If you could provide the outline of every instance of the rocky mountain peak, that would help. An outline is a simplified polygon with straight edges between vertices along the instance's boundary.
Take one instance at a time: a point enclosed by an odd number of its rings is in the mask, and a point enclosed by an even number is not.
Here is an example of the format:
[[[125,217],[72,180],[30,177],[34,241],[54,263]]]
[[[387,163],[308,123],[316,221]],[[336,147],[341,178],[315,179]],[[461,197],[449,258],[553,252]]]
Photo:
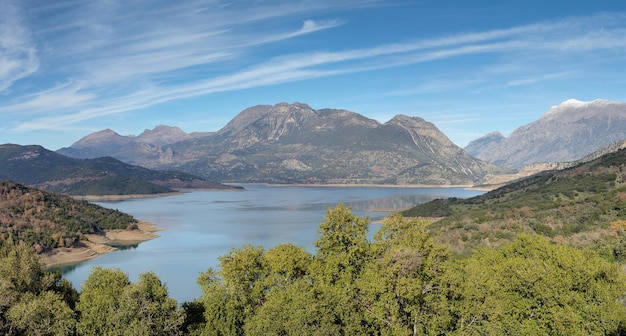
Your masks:
[[[128,143],[132,141],[134,137],[130,136],[122,136],[114,131],[107,128],[107,129],[90,134],[82,138],[78,141],[72,144],[71,147],[79,149],[83,148],[98,147],[103,146],[108,147],[112,145],[121,146]]]
[[[180,129],[181,128],[170,126],[160,125],[151,130],[147,129],[138,136],[134,141],[156,145],[162,145],[174,143],[180,141],[186,140],[191,138],[191,136]]]
[[[619,109],[621,105],[625,105],[623,103],[599,99],[587,102],[574,99],[568,99],[560,104],[550,107],[542,116],[539,120],[561,119],[566,122],[570,121],[574,121],[599,114],[611,114],[615,108]]]
[[[268,105],[259,105],[244,110],[240,113],[223,128],[217,134],[224,136],[232,136],[245,137],[245,143],[249,145],[259,140],[275,140],[300,128],[304,123],[319,114],[307,104],[297,103],[292,104],[286,103],[280,103],[272,106]]]
[[[433,124],[419,117],[411,117],[404,115],[396,115],[384,125],[392,125],[403,129],[413,136],[422,137],[426,136],[445,146],[453,145],[451,141]],[[414,139],[414,142],[418,142],[418,139]]]
[[[395,125],[414,126],[420,126],[424,123],[428,123],[425,120],[419,117],[412,117],[400,114],[395,116],[390,120],[386,123],[389,124]]]
[[[538,120],[518,128],[502,141],[477,151],[467,151],[476,157],[501,166],[519,169],[529,164],[540,162],[562,162],[576,160],[599,149],[612,143],[626,138],[626,103],[598,99],[589,102],[585,102],[573,99],[569,99],[559,105],[553,106],[547,111]]]

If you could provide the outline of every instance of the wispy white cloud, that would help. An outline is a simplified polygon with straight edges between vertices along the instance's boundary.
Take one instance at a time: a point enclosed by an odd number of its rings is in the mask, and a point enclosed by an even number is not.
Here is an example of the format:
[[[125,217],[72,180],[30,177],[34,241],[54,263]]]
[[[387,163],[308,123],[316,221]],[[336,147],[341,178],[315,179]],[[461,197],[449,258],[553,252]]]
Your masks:
[[[113,1],[113,5],[96,8],[89,6],[65,15],[77,16],[94,12],[99,19],[104,15],[123,14],[114,20],[119,26],[99,20],[71,20],[73,29],[51,28],[57,21],[50,21],[40,34],[61,42],[57,46],[47,45],[43,49],[53,61],[49,68],[66,74],[66,84],[43,89],[38,94],[19,97],[14,101],[0,105],[0,112],[29,111],[33,113],[52,111],[56,113],[20,123],[14,130],[21,131],[61,127],[82,121],[144,108],[172,100],[317,78],[432,62],[481,54],[508,56],[514,54],[527,55],[593,52],[600,49],[621,50],[626,47],[626,18],[621,14],[604,14],[587,17],[577,17],[510,28],[452,35],[435,38],[373,46],[368,48],[327,51],[312,51],[259,58],[251,55],[255,48],[338,27],[348,23],[342,20],[304,20],[299,27],[270,26],[269,33],[259,33],[245,23],[286,17],[300,12],[321,11],[335,6],[331,2],[299,3],[284,3],[272,11],[262,8],[237,8],[236,4],[218,1],[191,2],[163,9],[148,9],[145,16],[154,16],[168,10],[170,22],[150,20],[145,28],[141,17],[133,19],[138,13]],[[418,84],[412,89],[395,91],[396,96],[414,92],[439,92],[483,82],[483,77],[448,83],[442,81]],[[568,69],[542,76],[528,75],[507,80],[506,85],[520,85],[572,75]],[[513,64],[499,70],[504,72],[524,69]],[[368,5],[372,2],[352,2],[353,5]],[[223,9],[228,11],[228,20],[223,18]],[[194,21],[193,25],[185,25],[185,20]],[[67,57],[77,62],[66,62]],[[22,62],[29,58],[19,57]],[[482,63],[477,70],[485,67]]]
[[[43,112],[48,111],[52,108],[60,110],[67,108],[78,108],[87,104],[92,100],[97,97],[96,94],[89,92],[81,92],[82,83],[64,83],[56,86],[50,89],[40,92],[31,96],[26,96],[27,99],[22,103],[18,103],[2,108],[3,113],[11,113],[23,115],[28,114],[34,115]]]
[[[8,88],[16,81],[28,76],[37,71],[39,65],[36,53],[36,49],[31,42],[28,29],[23,21],[23,16],[17,2],[10,0],[0,2],[0,93]]]
[[[572,71],[566,71],[568,72],[553,73],[545,74],[537,76],[531,77],[518,78],[508,81],[505,85],[512,86],[516,86],[533,84],[542,82],[561,79],[570,78],[577,76],[576,72]]]

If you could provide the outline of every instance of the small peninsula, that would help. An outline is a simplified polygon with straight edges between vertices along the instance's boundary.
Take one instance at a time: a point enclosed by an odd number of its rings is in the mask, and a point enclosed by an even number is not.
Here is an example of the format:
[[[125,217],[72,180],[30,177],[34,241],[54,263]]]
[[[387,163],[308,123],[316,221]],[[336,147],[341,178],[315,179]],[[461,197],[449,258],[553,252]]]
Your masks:
[[[156,232],[162,230],[151,223],[140,221],[137,224],[137,228],[120,230],[107,230],[100,234],[85,234],[84,239],[75,246],[71,247],[57,247],[46,253],[40,255],[42,262],[46,268],[82,262],[96,257],[100,255],[118,250],[117,246],[132,246],[159,237]]]
[[[46,266],[51,266],[84,261],[105,253],[116,250],[115,246],[124,246],[133,245],[158,237],[156,233],[160,229],[149,223],[140,221],[129,215],[116,210],[108,209],[84,200],[76,200],[69,196],[48,192],[10,181],[0,180],[0,242],[10,239],[17,243],[26,244],[33,247]]]

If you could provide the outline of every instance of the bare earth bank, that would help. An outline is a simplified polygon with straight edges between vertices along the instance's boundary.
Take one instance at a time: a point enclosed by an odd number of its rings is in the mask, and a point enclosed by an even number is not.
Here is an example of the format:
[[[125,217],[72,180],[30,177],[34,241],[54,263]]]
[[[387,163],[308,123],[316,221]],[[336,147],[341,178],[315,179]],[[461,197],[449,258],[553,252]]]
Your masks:
[[[88,260],[96,257],[102,254],[118,250],[110,245],[133,245],[159,237],[156,232],[162,230],[151,223],[139,221],[137,230],[107,230],[104,235],[90,234],[84,236],[89,240],[83,241],[84,247],[62,248],[55,249],[49,253],[41,255],[42,262],[46,268],[67,264],[72,264]]]

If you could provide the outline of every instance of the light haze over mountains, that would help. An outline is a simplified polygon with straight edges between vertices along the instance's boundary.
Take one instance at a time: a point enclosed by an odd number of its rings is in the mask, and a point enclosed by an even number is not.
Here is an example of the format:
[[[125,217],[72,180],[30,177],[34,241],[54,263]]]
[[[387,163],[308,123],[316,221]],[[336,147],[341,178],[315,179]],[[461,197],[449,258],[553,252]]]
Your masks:
[[[470,155],[503,167],[519,169],[527,165],[540,162],[559,162],[574,161],[599,149],[620,140],[626,139],[626,103],[610,101],[599,99],[587,102],[570,99],[556,106],[552,106],[541,118],[529,124],[519,127],[506,138],[498,132],[490,133],[483,137],[471,142],[465,149]]]
[[[285,183],[319,183],[450,184],[475,184],[486,176],[511,172],[496,166],[518,170],[532,163],[574,161],[616,141],[626,139],[626,103],[603,100],[584,102],[571,99],[549,109],[539,120],[520,127],[507,138],[497,131],[471,142],[463,151],[434,125],[421,118],[398,115],[383,124],[354,112],[335,109],[314,110],[310,106],[301,103],[254,106],[244,110],[218,132],[187,134],[178,128],[169,126],[159,126],[138,136],[122,136],[110,130],[101,131],[86,136],[68,148],[60,149],[59,153],[78,158],[92,158],[100,156],[112,156],[129,163],[157,169],[177,169],[217,181]]]

